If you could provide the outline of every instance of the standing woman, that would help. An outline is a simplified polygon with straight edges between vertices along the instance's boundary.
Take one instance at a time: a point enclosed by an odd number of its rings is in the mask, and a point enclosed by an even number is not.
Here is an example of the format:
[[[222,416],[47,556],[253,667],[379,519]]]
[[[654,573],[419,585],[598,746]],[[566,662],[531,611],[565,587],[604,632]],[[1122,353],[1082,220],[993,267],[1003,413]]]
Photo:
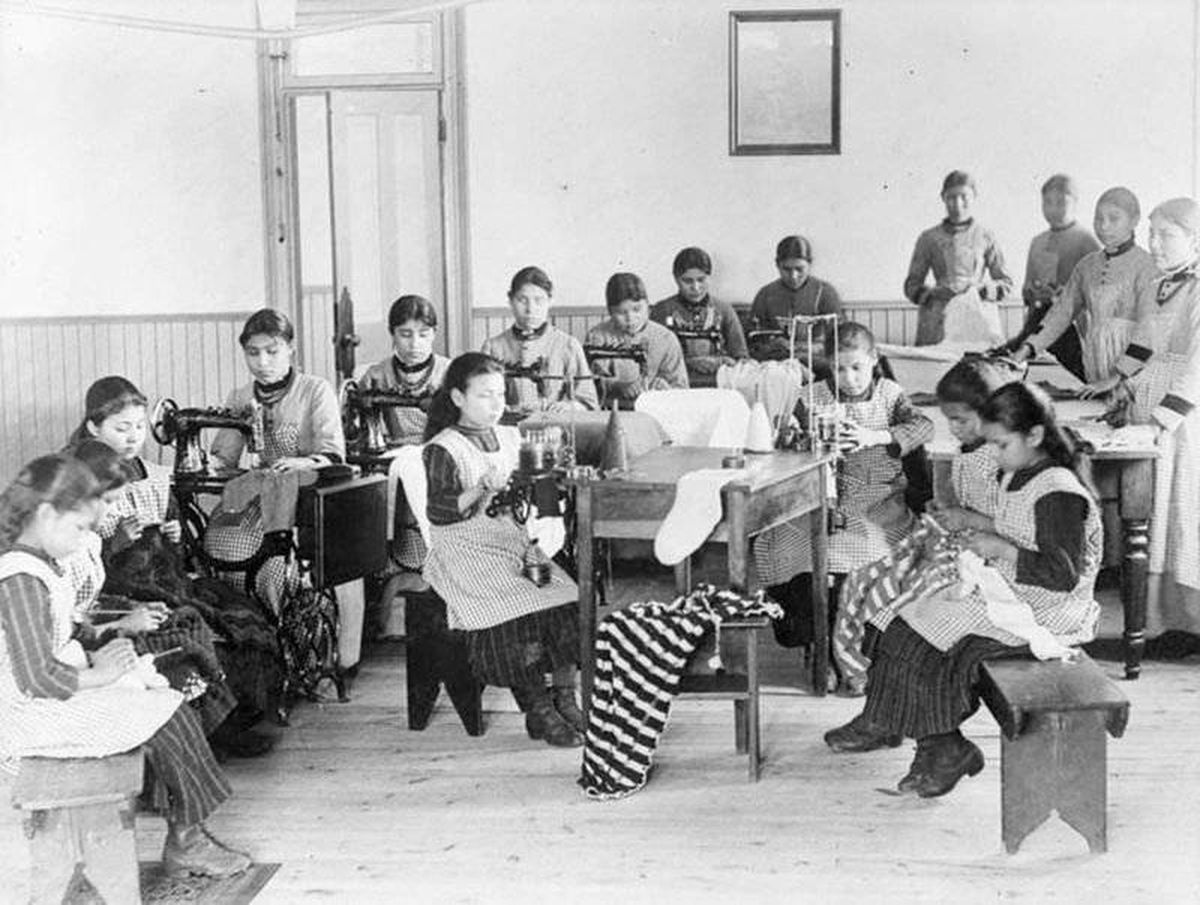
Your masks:
[[[239,338],[253,381],[231,392],[225,406],[235,411],[253,409],[261,420],[263,447],[260,452],[262,466],[278,474],[309,470],[344,460],[345,444],[337,398],[332,386],[322,378],[297,372],[293,364],[295,332],[290,320],[281,312],[265,307],[249,317]],[[205,549],[214,559],[233,562],[255,556],[263,545],[264,535],[261,501],[257,498],[239,513],[225,512],[219,507],[213,512],[204,539]],[[272,557],[258,570],[255,591],[276,610],[289,583],[288,571],[282,557]],[[245,437],[234,429],[223,429],[217,433],[210,453],[220,467],[235,468],[240,465],[245,447]]]
[[[1156,289],[1143,303],[1133,340],[1117,366],[1125,392],[1132,397],[1131,420],[1158,426],[1160,453],[1155,470],[1154,510],[1150,525],[1150,558],[1151,590],[1146,633],[1153,636],[1172,629],[1200,635],[1200,534],[1195,511],[1200,496],[1200,278],[1197,273],[1200,259],[1200,206],[1191,198],[1176,198],[1160,204],[1150,215],[1150,251],[1161,273]]]
[[[919,308],[916,345],[932,345],[944,340],[945,309],[953,298],[971,289],[977,290],[982,301],[1000,302],[1012,293],[1013,281],[1006,268],[1004,257],[991,231],[975,221],[971,212],[976,193],[975,180],[966,172],[955,169],[944,178],[941,196],[947,216],[941,223],[922,232],[917,240],[904,284],[904,295]],[[932,271],[934,286],[926,285],[926,278]]]

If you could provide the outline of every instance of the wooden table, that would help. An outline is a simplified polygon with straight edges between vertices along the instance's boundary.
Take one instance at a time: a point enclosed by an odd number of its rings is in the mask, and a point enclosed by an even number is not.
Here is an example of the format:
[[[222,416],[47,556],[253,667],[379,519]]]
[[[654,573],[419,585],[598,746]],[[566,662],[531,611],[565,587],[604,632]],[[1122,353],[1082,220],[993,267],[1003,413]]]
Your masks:
[[[827,491],[828,457],[799,452],[748,453],[745,477],[726,484],[722,491],[723,517],[706,541],[727,544],[728,579],[732,589],[748,591],[750,539],[766,529],[809,514],[813,540],[813,617],[816,631],[812,686],[817,696],[825,693],[827,662]],[[628,473],[622,477],[576,483],[577,550],[580,600],[582,687],[585,702],[591,700],[597,620],[594,542],[601,538],[653,539],[674,502],[679,477],[697,469],[718,468],[730,449],[666,445],[633,459]],[[688,560],[676,567],[676,588],[683,593],[691,582]]]
[[[1090,457],[1094,480],[1102,502],[1116,502],[1122,528],[1122,558],[1121,595],[1124,623],[1125,677],[1132,680],[1139,676],[1144,649],[1148,582],[1149,524],[1153,508],[1154,480],[1154,463],[1159,451],[1153,445],[1099,449]],[[935,488],[948,487],[950,464],[957,448],[945,419],[935,407],[922,409],[935,422],[935,439],[929,446],[930,457],[933,462]],[[1055,403],[1056,413],[1062,423],[1070,424],[1103,412],[1104,404],[1094,401],[1066,400]]]

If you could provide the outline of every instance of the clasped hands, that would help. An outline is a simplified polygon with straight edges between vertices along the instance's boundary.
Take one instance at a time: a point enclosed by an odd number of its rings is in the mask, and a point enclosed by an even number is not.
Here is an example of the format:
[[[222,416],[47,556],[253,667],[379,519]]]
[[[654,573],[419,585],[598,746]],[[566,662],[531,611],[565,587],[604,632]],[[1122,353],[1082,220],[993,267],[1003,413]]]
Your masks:
[[[152,632],[160,628],[170,617],[170,611],[164,602],[158,601],[153,601],[139,604],[128,614],[111,624],[111,627],[116,629],[119,635],[134,635]]]
[[[1016,547],[995,532],[993,522],[985,516],[966,508],[943,505],[933,501],[929,506],[929,514],[946,530],[961,534],[964,548],[972,551],[986,561],[998,559],[1015,559]]]
[[[137,516],[132,514],[123,517],[118,521],[117,529],[124,537],[124,542],[122,546],[126,546],[140,538],[145,529],[154,525],[150,524],[143,524]],[[162,534],[173,543],[179,543],[182,538],[182,529],[179,520],[172,519],[161,522],[158,526]]]

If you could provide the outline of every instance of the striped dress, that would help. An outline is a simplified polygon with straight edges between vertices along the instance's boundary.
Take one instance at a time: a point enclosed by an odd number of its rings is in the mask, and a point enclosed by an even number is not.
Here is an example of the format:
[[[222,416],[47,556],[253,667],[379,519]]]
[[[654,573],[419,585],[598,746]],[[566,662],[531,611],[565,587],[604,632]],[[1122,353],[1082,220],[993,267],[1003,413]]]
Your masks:
[[[1130,384],[1134,396],[1131,414],[1134,423],[1151,423],[1163,428],[1159,439],[1160,455],[1155,468],[1154,509],[1150,524],[1150,562],[1151,584],[1146,630],[1152,636],[1171,629],[1200,634],[1200,527],[1195,514],[1200,495],[1200,281],[1195,264],[1161,280],[1145,308],[1134,340],[1118,368],[1131,377]]]
[[[874,446],[845,454],[838,463],[836,476],[837,508],[845,516],[845,527],[831,533],[828,545],[828,571],[840,575],[885,556],[893,545],[913,529],[914,516],[905,503],[906,482],[900,458],[933,438],[933,421],[912,407],[900,385],[881,377],[862,396],[841,401],[845,418],[867,428],[890,431],[894,442],[888,446]],[[778,586],[800,573],[811,572],[811,543],[808,515],[762,533],[755,542],[754,553],[759,583]],[[832,406],[836,402],[828,382],[814,384],[814,403],[818,406]],[[807,424],[807,405],[803,401],[796,412],[802,426]]]
[[[528,532],[505,511],[493,517],[486,514],[486,500],[472,512],[447,519],[443,502],[477,485],[493,467],[506,474],[516,469],[520,438],[517,428],[502,426],[494,428],[494,450],[487,451],[492,435],[486,440],[454,426],[441,431],[426,445],[425,460],[429,478],[429,514],[432,538],[423,575],[446,604],[449,628],[466,630],[469,655],[478,678],[491,685],[516,685],[539,680],[543,672],[578,661],[577,585],[555,564],[550,564],[550,583],[540,587],[523,575],[524,559],[530,544]]]

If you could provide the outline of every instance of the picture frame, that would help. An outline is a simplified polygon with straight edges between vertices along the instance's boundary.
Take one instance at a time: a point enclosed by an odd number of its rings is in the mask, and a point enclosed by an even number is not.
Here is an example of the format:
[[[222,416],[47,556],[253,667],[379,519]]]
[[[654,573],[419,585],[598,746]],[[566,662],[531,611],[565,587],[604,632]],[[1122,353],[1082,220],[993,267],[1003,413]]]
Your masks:
[[[787,11],[734,11],[730,13],[729,100],[730,155],[836,155],[841,153],[841,85],[841,10],[791,10]]]

